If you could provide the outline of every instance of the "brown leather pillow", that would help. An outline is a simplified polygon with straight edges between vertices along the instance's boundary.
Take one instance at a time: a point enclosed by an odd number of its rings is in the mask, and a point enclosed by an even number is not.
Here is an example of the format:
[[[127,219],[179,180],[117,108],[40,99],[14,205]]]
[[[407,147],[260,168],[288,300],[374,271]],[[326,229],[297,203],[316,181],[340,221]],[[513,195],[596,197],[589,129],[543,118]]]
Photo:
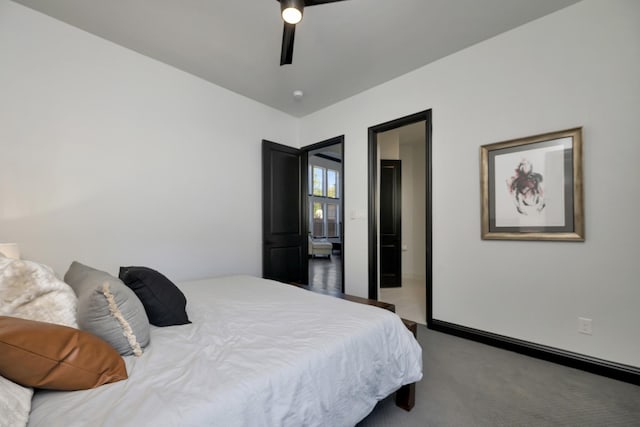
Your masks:
[[[93,388],[128,378],[124,361],[118,352],[106,342],[96,336],[80,330],[60,325],[12,317],[0,316],[0,375],[24,386],[46,389],[63,390],[80,390]]]

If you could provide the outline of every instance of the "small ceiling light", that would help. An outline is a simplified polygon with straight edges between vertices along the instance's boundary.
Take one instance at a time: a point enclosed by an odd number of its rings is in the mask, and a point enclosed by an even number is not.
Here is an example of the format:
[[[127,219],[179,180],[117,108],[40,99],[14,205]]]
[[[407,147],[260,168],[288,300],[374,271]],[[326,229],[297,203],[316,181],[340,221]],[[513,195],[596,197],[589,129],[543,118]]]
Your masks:
[[[294,90],[293,95],[294,99],[298,100],[302,99],[303,95],[304,95],[302,90]]]
[[[302,20],[304,4],[303,0],[280,0],[282,17],[284,21],[290,24],[297,24]]]

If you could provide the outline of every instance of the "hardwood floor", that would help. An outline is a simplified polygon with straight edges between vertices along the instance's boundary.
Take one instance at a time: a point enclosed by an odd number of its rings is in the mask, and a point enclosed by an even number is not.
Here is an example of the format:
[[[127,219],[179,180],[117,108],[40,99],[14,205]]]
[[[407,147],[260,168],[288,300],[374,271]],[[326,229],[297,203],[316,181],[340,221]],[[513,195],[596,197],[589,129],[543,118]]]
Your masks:
[[[319,256],[318,257],[309,259],[309,284],[314,287],[327,290],[342,291],[342,265],[340,253],[334,253],[330,258]]]

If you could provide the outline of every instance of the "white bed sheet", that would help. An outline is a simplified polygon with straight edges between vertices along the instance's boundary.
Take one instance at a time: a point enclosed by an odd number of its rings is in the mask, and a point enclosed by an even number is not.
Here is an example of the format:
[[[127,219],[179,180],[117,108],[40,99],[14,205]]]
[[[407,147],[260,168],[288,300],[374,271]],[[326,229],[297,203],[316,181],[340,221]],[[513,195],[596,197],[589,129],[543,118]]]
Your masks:
[[[130,379],[91,390],[71,392],[37,391],[33,399],[29,427],[105,426],[252,426],[353,426],[370,412],[378,401],[402,386],[422,379],[421,348],[396,315],[385,310],[314,293],[288,285],[248,276],[231,276],[178,284],[188,298],[187,311],[193,324],[160,328],[152,326],[151,340],[142,357],[125,356]]]

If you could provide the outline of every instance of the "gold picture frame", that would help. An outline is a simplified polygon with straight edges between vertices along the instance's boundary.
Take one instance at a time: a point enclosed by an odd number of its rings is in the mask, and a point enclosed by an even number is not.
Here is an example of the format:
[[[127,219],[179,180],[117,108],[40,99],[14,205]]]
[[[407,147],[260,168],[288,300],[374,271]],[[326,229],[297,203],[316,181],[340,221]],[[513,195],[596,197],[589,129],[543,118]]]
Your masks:
[[[584,241],[583,181],[582,176],[582,127],[574,128],[485,145],[481,146],[481,238],[487,240],[539,240],[562,241]]]

